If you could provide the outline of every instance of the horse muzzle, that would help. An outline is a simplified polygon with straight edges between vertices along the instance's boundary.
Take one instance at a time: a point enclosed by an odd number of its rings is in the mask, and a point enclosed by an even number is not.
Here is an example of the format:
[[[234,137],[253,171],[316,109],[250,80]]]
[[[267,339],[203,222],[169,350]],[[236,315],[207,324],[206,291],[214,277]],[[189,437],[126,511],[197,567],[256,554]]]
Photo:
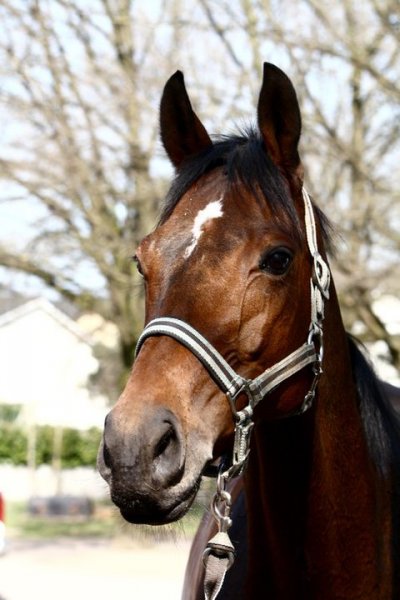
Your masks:
[[[101,475],[109,485],[111,498],[119,509],[124,519],[132,523],[161,524],[177,520],[188,510],[197,492],[200,477],[194,479],[185,477],[186,467],[186,445],[182,429],[178,420],[170,410],[160,407],[149,411],[134,429],[128,427],[128,423],[113,409],[106,418],[103,438],[98,455],[98,468]]]

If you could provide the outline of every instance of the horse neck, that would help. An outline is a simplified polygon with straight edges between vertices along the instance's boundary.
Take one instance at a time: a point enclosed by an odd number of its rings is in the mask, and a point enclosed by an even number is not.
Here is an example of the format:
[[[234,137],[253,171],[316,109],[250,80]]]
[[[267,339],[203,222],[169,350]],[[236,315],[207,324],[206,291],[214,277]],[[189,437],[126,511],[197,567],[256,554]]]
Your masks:
[[[371,594],[371,590],[378,589],[378,569],[373,568],[377,560],[376,531],[370,524],[376,522],[376,486],[357,406],[357,397],[353,379],[346,335],[342,322],[335,292],[332,290],[324,326],[325,335],[324,374],[320,381],[315,405],[312,410],[301,416],[256,424],[245,482],[248,522],[249,564],[249,598],[258,587],[272,598],[347,598],[389,598],[388,589],[381,595]],[[378,525],[387,528],[387,522]]]

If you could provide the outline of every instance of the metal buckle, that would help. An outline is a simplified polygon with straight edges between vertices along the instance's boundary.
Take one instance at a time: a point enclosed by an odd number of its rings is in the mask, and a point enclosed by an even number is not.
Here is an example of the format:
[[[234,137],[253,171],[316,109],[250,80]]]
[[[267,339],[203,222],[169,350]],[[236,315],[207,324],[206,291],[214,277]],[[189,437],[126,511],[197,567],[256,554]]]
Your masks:
[[[232,463],[225,473],[229,479],[237,476],[243,473],[246,465],[250,449],[250,442],[251,434],[254,424],[252,420],[253,412],[253,396],[249,386],[251,382],[247,380],[243,380],[239,389],[233,394],[228,392],[227,395],[235,421],[235,432],[232,459]],[[246,407],[239,411],[236,408],[236,399],[244,392],[248,399],[248,403]]]
[[[237,413],[237,420],[235,429],[235,433],[232,464],[231,470],[235,472],[235,476],[240,475],[243,471],[247,462],[248,457],[250,450],[250,445],[251,435],[254,425],[252,418],[253,411],[249,404],[244,410]]]
[[[243,379],[240,386],[233,394],[230,391],[226,392],[226,395],[230,404],[231,409],[234,417],[236,419],[241,411],[237,411],[236,406],[236,401],[239,396],[244,393],[247,397],[249,402],[248,406],[252,409],[253,401],[252,392],[251,394],[250,385],[251,381]]]
[[[322,324],[316,323],[315,322],[311,324],[308,339],[308,343],[314,345],[317,358],[313,365],[313,369],[314,377],[310,389],[304,398],[302,405],[293,415],[301,415],[312,407],[314,401],[319,380],[323,372],[322,365],[323,357],[324,353]]]
[[[316,363],[318,370],[319,374],[322,374],[322,364],[324,352],[323,339],[323,334],[322,323],[313,322],[310,327],[307,343],[309,344],[313,344],[317,354],[317,359]],[[314,366],[314,374],[315,372],[315,364]]]
[[[313,254],[314,263],[313,272],[313,282],[318,288],[325,299],[329,299],[330,275],[330,270],[326,262],[318,251]]]

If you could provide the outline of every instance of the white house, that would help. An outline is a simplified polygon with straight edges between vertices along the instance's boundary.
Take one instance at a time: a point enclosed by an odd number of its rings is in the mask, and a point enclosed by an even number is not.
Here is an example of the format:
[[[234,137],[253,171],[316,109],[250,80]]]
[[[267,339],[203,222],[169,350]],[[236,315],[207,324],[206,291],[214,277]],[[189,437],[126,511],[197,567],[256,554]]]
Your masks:
[[[385,295],[377,297],[373,304],[373,309],[385,326],[388,332],[394,336],[400,336],[400,302],[399,298],[389,295]],[[378,341],[368,345],[372,357],[374,361],[377,372],[382,379],[396,386],[400,386],[400,373],[388,362],[388,350],[384,341]]]
[[[76,322],[44,298],[38,298],[0,315],[0,404],[22,405],[21,418],[29,423],[54,425],[84,429],[94,426],[102,427],[107,410],[105,397],[92,397],[88,389],[88,377],[98,370],[98,362],[92,352],[92,340]]]

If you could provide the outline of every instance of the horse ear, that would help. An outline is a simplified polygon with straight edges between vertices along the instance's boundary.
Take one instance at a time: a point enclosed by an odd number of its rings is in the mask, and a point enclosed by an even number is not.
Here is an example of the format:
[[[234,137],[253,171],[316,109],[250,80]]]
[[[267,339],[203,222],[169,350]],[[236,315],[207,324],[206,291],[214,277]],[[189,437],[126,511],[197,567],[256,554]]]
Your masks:
[[[183,75],[181,71],[177,71],[166,83],[163,93],[160,106],[160,121],[161,137],[163,145],[171,161],[175,167],[179,167],[183,160],[212,146],[212,142],[206,130],[196,115],[193,110],[185,87]]]
[[[298,152],[298,144],[301,132],[301,119],[299,106],[295,90],[290,80],[283,71],[271,63],[264,63],[263,81],[258,104],[258,124],[266,147],[274,163],[281,168],[290,176],[294,175],[302,179],[303,171]]]

